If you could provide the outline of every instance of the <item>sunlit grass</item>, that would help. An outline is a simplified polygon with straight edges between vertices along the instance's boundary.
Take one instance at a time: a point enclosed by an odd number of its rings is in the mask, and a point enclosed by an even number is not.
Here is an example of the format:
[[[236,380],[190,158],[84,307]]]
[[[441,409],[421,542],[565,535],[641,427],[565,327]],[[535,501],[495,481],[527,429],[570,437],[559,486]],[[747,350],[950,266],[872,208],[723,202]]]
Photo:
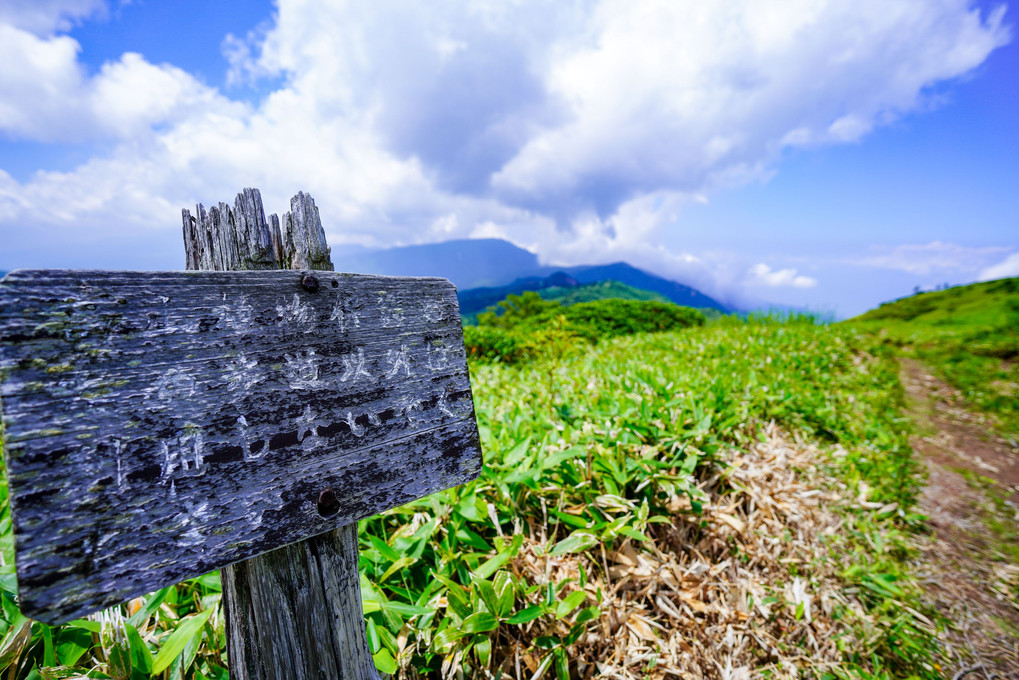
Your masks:
[[[577,580],[534,582],[509,568],[524,544],[557,555],[590,555],[590,569],[599,570],[605,552],[627,540],[640,545],[677,514],[666,505],[678,496],[688,499],[688,512],[695,520],[702,497],[698,485],[725,465],[727,451],[749,445],[768,421],[843,453],[830,462],[832,475],[852,493],[865,482],[871,501],[897,506],[897,513],[853,516],[841,541],[846,587],[867,592],[868,626],[876,626],[865,649],[846,648],[841,677],[885,677],[884,673],[924,674],[932,639],[896,606],[916,596],[904,563],[907,549],[900,536],[916,518],[909,512],[920,487],[904,424],[894,361],[865,353],[869,340],[849,327],[816,324],[814,318],[723,320],[705,327],[577,344],[566,341],[521,365],[472,364],[472,383],[486,461],[479,480],[407,505],[361,523],[361,567],[369,646],[381,671],[394,672],[401,666],[435,678],[453,654],[469,677],[481,677],[515,645],[524,644],[552,674],[565,678],[570,666],[569,649],[599,619],[599,600],[585,593],[586,572]],[[24,634],[14,602],[9,514],[5,502],[0,524],[4,537],[2,667],[15,678],[37,678],[45,667],[69,666],[92,677],[111,677],[130,660],[127,678],[147,677],[156,661],[172,658],[161,677],[223,678],[225,647],[216,575],[186,582],[140,602],[142,613],[116,608],[135,630],[119,641],[103,638],[98,622],[51,628],[32,622]],[[45,677],[66,677],[49,669]]]
[[[880,351],[882,345],[893,352],[912,356],[926,364],[943,379],[960,390],[970,405],[994,417],[1002,434],[1019,441],[1019,277],[924,293],[887,304],[846,322],[873,335],[877,342],[875,351]]]

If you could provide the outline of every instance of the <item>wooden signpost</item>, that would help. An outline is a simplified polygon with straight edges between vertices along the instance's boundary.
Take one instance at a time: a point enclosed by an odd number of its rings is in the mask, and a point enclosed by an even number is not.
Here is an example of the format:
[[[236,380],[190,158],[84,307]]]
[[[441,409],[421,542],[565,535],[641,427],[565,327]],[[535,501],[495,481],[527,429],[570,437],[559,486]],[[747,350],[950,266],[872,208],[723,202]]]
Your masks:
[[[49,624],[69,620],[213,569],[222,568],[231,678],[376,678],[365,641],[357,566],[357,520],[475,478],[482,464],[455,289],[445,279],[386,277],[332,273],[318,212],[309,195],[297,194],[281,226],[275,215],[266,223],[257,190],[244,190],[234,205],[183,213],[187,261],[190,272],[14,271],[0,283],[0,386],[21,610]]]

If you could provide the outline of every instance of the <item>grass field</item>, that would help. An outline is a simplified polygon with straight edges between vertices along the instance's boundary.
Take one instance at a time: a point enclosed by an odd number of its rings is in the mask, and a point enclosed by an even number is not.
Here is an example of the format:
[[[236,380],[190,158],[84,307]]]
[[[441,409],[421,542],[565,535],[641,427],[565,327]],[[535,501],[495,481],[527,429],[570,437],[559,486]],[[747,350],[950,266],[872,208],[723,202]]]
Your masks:
[[[593,345],[564,338],[519,365],[472,363],[472,380],[486,464],[479,480],[361,522],[361,570],[369,643],[379,670],[407,677],[438,677],[459,671],[466,677],[592,677],[621,637],[633,633],[644,649],[622,677],[668,678],[665,628],[650,614],[617,622],[618,608],[662,601],[620,586],[620,566],[698,553],[706,574],[718,567],[750,573],[768,558],[767,580],[744,591],[729,591],[726,612],[743,629],[740,661],[773,678],[804,674],[827,678],[941,677],[932,663],[933,629],[919,607],[907,564],[909,552],[905,535],[919,520],[911,511],[920,484],[902,416],[896,364],[890,352],[867,353],[876,340],[852,326],[766,319],[728,319],[676,331],[605,339]],[[105,677],[224,678],[225,644],[217,574],[205,575],[84,621],[54,628],[22,618],[16,607],[9,514],[4,503],[0,516],[3,555],[0,669],[10,678]],[[815,451],[816,485],[831,501],[832,522],[816,564],[790,557],[797,539],[748,528],[764,502],[741,481],[737,464],[771,443],[777,432],[800,449]],[[677,597],[672,605],[692,630],[722,630],[723,603]],[[750,545],[775,545],[773,558],[750,552]],[[721,677],[705,658],[705,674]]]
[[[994,417],[1000,430],[1014,441],[1019,440],[1019,278],[1011,278],[923,293],[881,306],[846,322],[874,336],[890,351],[919,359],[950,384],[961,390],[973,407]]]

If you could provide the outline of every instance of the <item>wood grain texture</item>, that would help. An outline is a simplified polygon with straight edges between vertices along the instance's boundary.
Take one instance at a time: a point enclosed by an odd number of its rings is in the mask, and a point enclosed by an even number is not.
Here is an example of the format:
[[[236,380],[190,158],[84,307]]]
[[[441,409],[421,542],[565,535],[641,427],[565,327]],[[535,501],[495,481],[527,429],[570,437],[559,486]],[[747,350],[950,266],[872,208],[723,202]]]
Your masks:
[[[260,193],[257,189],[246,188],[236,197],[233,208],[222,202],[207,211],[202,204],[197,204],[194,217],[188,209],[182,209],[183,231],[187,270],[253,270],[298,269],[333,270],[330,255],[318,209],[310,195],[300,192],[291,199],[291,211],[284,214],[282,231],[280,219],[274,213],[266,221]]]
[[[330,532],[221,568],[230,676],[245,680],[284,678],[296,680],[319,680],[331,677],[340,680],[377,680],[378,676],[367,646],[359,584],[357,523],[352,523]],[[319,215],[310,196],[300,193],[291,200],[291,213],[285,215],[286,237],[282,235],[276,214],[270,216],[268,227],[275,265],[283,269],[304,266],[317,270],[333,270]],[[240,269],[270,266],[258,258],[263,251],[264,236],[262,230],[237,229],[228,222],[224,229],[229,239],[242,241],[237,250],[256,253],[254,257],[238,258],[221,268]],[[259,190],[245,189],[235,200],[236,220],[259,225],[264,223]],[[355,310],[341,309],[335,320],[359,327],[360,320]],[[196,231],[189,237],[185,212],[185,250],[198,251],[199,245],[188,241],[216,230]],[[358,356],[349,379],[360,377],[363,367]],[[331,496],[327,499],[330,511],[336,501]]]
[[[142,273],[130,272],[16,271],[0,283],[0,379],[22,611],[47,622],[67,620],[197,574],[316,535],[477,476],[481,459],[455,291],[446,280],[380,277],[315,272],[319,288],[311,292],[301,271]],[[322,245],[310,240],[299,257],[322,265]],[[326,488],[335,493],[335,504],[320,514],[319,499]],[[238,250],[249,263],[269,251]],[[252,233],[265,234],[257,220]]]
[[[366,643],[359,582],[357,524],[352,525],[273,551],[234,565],[223,572],[224,605],[228,614],[228,654],[230,661],[230,677],[234,680],[284,680],[328,678],[347,680],[377,680],[378,676]]]

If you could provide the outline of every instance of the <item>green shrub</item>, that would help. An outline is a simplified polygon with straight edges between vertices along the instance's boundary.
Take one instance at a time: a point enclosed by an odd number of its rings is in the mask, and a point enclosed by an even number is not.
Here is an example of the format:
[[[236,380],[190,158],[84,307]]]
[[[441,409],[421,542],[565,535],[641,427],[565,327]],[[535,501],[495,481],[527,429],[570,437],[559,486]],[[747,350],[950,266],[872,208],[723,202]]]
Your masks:
[[[553,317],[563,309],[562,305],[557,301],[544,300],[539,294],[533,291],[526,291],[521,295],[511,294],[494,306],[478,315],[478,322],[480,326],[486,326],[498,328],[516,328],[543,323]]]
[[[556,301],[545,300],[532,290],[519,295],[512,295],[478,316],[479,327],[465,326],[465,341],[469,357],[514,363],[551,352],[558,355],[571,350],[581,339],[593,344],[602,339],[644,333],[653,333],[677,330],[704,325],[706,321],[704,314],[697,310],[655,300],[602,299],[565,306]]]
[[[464,326],[464,344],[467,356],[473,359],[484,361],[501,361],[505,363],[515,363],[532,357],[535,352],[535,348],[531,340],[523,333],[513,330],[488,326]]]
[[[614,299],[607,299],[580,303],[564,308],[560,312],[565,319],[568,327],[583,335],[590,334],[598,338],[669,331],[704,325],[706,321],[704,314],[694,309],[663,302]]]

